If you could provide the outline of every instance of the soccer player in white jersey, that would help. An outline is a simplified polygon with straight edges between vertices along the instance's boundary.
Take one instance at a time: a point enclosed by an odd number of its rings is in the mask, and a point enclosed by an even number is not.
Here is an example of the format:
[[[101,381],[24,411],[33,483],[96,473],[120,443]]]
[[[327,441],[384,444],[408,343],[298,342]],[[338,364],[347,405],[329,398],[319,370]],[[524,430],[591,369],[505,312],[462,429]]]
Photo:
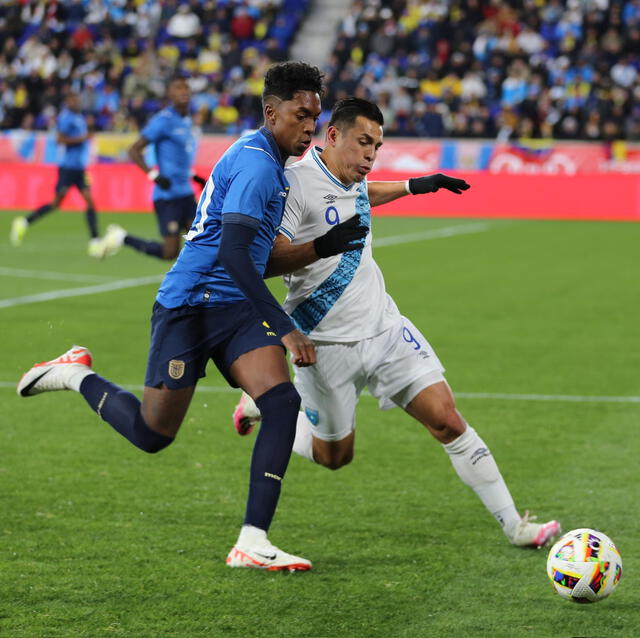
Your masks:
[[[458,412],[440,360],[424,336],[399,310],[386,291],[382,273],[373,259],[371,231],[356,249],[335,255],[327,228],[353,223],[370,227],[370,208],[407,195],[429,193],[444,188],[459,194],[470,187],[465,181],[440,174],[414,178],[404,182],[367,182],[366,176],[372,169],[383,139],[383,116],[375,104],[354,97],[336,103],[329,123],[325,148],[313,147],[304,159],[287,168],[286,175],[291,187],[284,214],[267,269],[268,276],[283,274],[288,291],[284,306],[300,330],[314,341],[318,353],[316,366],[296,369],[294,383],[302,399],[293,451],[327,468],[338,469],[353,459],[355,432],[355,409],[360,393],[366,386],[383,408],[399,406],[418,421],[442,444],[461,480],[471,487],[514,545],[541,547],[560,532],[559,522],[534,523],[527,513],[521,518],[488,446]],[[243,395],[234,413],[234,425],[240,434],[247,434],[261,415],[249,397]]]

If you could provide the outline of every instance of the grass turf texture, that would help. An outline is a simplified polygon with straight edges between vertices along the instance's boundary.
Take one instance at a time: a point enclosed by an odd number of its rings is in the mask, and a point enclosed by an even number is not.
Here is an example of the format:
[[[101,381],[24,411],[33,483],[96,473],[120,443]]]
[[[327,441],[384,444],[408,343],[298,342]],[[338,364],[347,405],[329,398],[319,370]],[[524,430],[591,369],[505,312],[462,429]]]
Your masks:
[[[565,530],[589,525],[610,535],[622,553],[625,572],[618,590],[607,601],[591,606],[571,605],[554,593],[545,573],[546,552],[512,548],[470,490],[460,483],[439,445],[402,411],[381,412],[368,395],[359,404],[355,461],[335,473],[293,456],[271,535],[275,543],[314,561],[313,573],[277,574],[226,568],[223,559],[236,538],[243,512],[253,436],[242,439],[232,429],[230,415],[236,398],[212,366],[202,385],[219,391],[198,391],[176,443],[158,456],[143,455],[90,412],[81,397],[59,392],[23,400],[9,387],[34,361],[57,356],[74,342],[91,347],[98,372],[122,384],[143,383],[150,311],[156,284],[0,309],[2,327],[0,465],[0,635],[11,637],[322,637],[553,637],[628,638],[640,627],[640,598],[637,580],[639,541],[637,533],[639,404],[459,398],[459,408],[490,445],[520,509],[530,508],[544,519],[559,517]],[[640,226],[626,223],[490,222],[487,232],[381,247],[374,252],[399,307],[426,334],[446,366],[448,380],[457,391],[589,395],[638,395],[639,358],[637,260]],[[77,214],[57,214],[33,226],[20,250],[8,246],[9,213],[0,213],[0,299],[163,273],[164,264],[128,249],[102,263],[87,258],[84,220]],[[377,238],[469,223],[464,220],[378,218],[373,229]],[[113,220],[144,236],[156,236],[153,217],[145,215],[100,215],[102,227]],[[89,275],[86,282],[18,277],[8,268]]]

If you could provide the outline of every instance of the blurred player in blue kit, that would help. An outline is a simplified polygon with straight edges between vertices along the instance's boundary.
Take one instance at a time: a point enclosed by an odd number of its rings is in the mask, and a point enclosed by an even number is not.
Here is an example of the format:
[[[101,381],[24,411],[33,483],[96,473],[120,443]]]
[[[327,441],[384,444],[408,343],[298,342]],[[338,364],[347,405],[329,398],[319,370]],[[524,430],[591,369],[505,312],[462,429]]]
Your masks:
[[[57,142],[64,146],[64,153],[58,168],[58,178],[55,188],[54,200],[41,206],[25,217],[18,217],[13,220],[10,235],[10,241],[15,246],[21,245],[30,225],[56,209],[64,199],[72,186],[76,187],[87,204],[85,214],[90,237],[88,249],[89,256],[102,257],[95,206],[91,194],[86,169],[89,158],[89,142],[90,134],[85,117],[81,114],[79,96],[75,93],[71,93],[66,97],[65,106],[57,118]]]
[[[444,369],[431,345],[411,321],[403,316],[385,289],[384,278],[373,257],[371,231],[357,248],[338,255],[332,248],[335,230],[349,225],[370,227],[371,208],[408,195],[419,195],[444,189],[460,194],[470,187],[464,180],[439,174],[395,182],[367,181],[366,176],[372,169],[383,140],[383,115],[375,104],[355,97],[338,102],[331,113],[325,148],[313,147],[304,159],[289,166],[285,174],[292,187],[267,269],[267,276],[283,274],[288,291],[284,306],[300,330],[316,343],[316,366],[296,369],[294,383],[301,396],[303,410],[299,414],[294,451],[305,458],[334,470],[350,463],[354,455],[356,402],[366,386],[384,409],[399,406],[420,423],[441,443],[460,479],[474,491],[513,545],[540,547],[560,532],[557,521],[534,523],[527,513],[521,518],[489,447],[457,411],[454,396],[445,378]],[[234,424],[239,434],[247,434],[260,419],[260,408],[245,394],[234,412]]]
[[[211,358],[230,385],[242,388],[260,409],[263,423],[253,449],[246,514],[239,536],[227,559],[228,566],[281,570],[310,570],[311,562],[278,549],[267,538],[295,437],[300,398],[291,382],[284,347],[289,348],[295,366],[305,367],[315,364],[315,347],[309,338],[302,334],[265,286],[263,276],[282,217],[289,189],[283,168],[287,157],[302,155],[310,144],[321,109],[322,77],[317,68],[296,61],[273,65],[266,74],[263,95],[264,127],[237,140],[218,161],[208,179],[198,205],[196,215],[180,255],[160,286],[151,318],[151,341],[142,403],[137,397],[95,373],[91,368],[92,360],[88,349],[77,345],[56,359],[32,366],[21,378],[16,391],[24,397],[55,390],[73,390],[81,393],[93,411],[133,444],[147,452],[157,452],[172,443],[184,419],[198,381]],[[346,249],[345,241],[336,241],[335,230],[331,240],[331,250],[339,252]]]
[[[186,77],[176,76],[168,84],[167,95],[170,105],[152,117],[142,130],[139,139],[129,148],[129,155],[132,161],[143,170],[154,184],[153,195],[153,204],[163,242],[143,239],[132,235],[119,225],[109,225],[104,238],[104,252],[107,256],[115,254],[123,243],[138,251],[161,259],[174,260],[180,251],[180,235],[191,227],[196,209],[192,180],[203,186],[207,180],[193,173],[192,168],[196,146],[190,114],[191,91]],[[144,150],[150,143],[154,147],[158,168],[150,168],[144,160]]]

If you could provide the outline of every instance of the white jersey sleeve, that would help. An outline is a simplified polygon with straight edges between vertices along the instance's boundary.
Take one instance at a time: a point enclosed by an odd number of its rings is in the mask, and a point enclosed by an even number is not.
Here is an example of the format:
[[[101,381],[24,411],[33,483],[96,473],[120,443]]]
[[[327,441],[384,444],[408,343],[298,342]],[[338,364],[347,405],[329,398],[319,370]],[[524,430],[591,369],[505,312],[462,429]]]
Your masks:
[[[386,292],[382,273],[373,259],[371,249],[372,235],[368,232],[363,249],[348,251],[342,254],[321,259],[283,278],[288,291],[284,306],[300,330],[316,341],[339,342],[350,342],[372,337],[391,327],[400,316],[396,305]],[[362,223],[370,227],[370,206],[366,181],[346,187],[327,169],[319,155],[320,150],[316,147],[311,149],[303,159],[287,168],[285,173],[291,187],[280,230],[294,244],[306,243],[324,234],[333,226],[358,214]]]
[[[290,171],[286,173],[290,186],[285,209],[279,231],[291,240],[295,239],[297,231],[304,216],[305,210],[305,194],[299,183],[297,173]]]

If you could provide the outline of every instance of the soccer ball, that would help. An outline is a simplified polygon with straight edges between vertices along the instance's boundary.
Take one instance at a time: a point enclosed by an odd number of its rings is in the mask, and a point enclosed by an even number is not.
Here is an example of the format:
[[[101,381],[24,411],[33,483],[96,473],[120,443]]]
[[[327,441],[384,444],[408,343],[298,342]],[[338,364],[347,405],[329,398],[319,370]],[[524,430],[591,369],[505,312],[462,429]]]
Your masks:
[[[547,561],[547,574],[556,591],[564,598],[579,603],[592,603],[602,600],[611,594],[617,586],[622,575],[622,563],[620,554],[611,539],[601,532],[591,529],[583,528],[568,532],[557,541],[550,550]]]

